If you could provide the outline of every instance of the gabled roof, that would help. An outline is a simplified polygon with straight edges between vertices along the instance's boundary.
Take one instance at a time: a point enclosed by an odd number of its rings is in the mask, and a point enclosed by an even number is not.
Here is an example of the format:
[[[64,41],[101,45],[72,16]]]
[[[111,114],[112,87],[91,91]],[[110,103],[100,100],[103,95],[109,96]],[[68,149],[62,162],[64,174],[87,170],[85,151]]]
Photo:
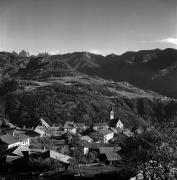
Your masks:
[[[121,150],[121,147],[101,147],[99,148],[100,154],[105,154],[107,158],[108,161],[116,161],[121,160],[121,158],[119,154],[117,152]]]
[[[100,149],[98,148],[102,145],[99,143],[92,142],[90,143],[86,141],[82,141],[81,144],[82,142],[82,146],[90,149]]]
[[[74,126],[75,125],[74,121],[68,121],[64,123],[66,124],[64,125],[73,125]]]
[[[19,146],[14,150],[16,151],[13,151],[13,154],[20,156],[23,156],[23,153],[21,152],[28,151],[29,153],[29,148],[25,146],[21,145]]]
[[[104,122],[102,123],[94,123],[93,126],[108,126],[108,123]]]
[[[26,134],[14,132],[14,135],[18,140],[23,141],[28,139],[30,137],[26,135],[24,135]]]
[[[112,127],[116,127],[116,125],[119,120],[120,119],[113,119],[109,121],[109,126]]]
[[[4,135],[0,137],[1,141],[9,145],[12,144],[17,143],[15,142],[19,142],[19,140],[15,137],[11,135],[7,134],[8,135]]]
[[[36,130],[40,130],[44,132],[46,132],[46,130],[47,130],[45,126],[37,126],[35,129],[35,133],[36,131]]]
[[[120,134],[118,133],[122,133],[122,129],[118,127],[112,127],[111,129],[117,133]]]
[[[75,124],[74,121],[67,121],[69,122],[65,122],[64,127],[65,128],[72,128],[70,129],[75,128]]]
[[[52,158],[60,161],[64,163],[69,164],[71,159],[72,159],[72,157],[59,153],[55,151],[50,150],[50,158]]]
[[[106,156],[108,161],[117,161],[121,160],[121,158],[119,154],[118,153],[114,153],[113,152],[109,153],[105,153]]]
[[[89,141],[87,142],[92,141],[93,141],[93,139],[86,135],[87,136],[83,136],[82,135],[81,140]]]
[[[92,131],[94,132],[90,132],[88,135],[89,137],[95,141],[96,140],[98,140],[98,138],[103,138],[103,134],[101,134],[101,133],[97,131]]]
[[[115,131],[113,131],[109,129],[102,129],[97,131],[104,136],[110,134],[114,132]]]
[[[85,123],[75,123],[75,127],[78,128],[82,128],[86,127]]]
[[[121,147],[118,146],[114,147],[108,147],[110,146],[107,147],[103,146],[105,147],[101,147],[99,148],[101,155],[102,153],[111,152],[117,152],[121,150]]]
[[[40,118],[41,124],[47,128],[49,128],[50,127],[48,123],[46,121],[45,122],[43,118]]]
[[[113,133],[115,132],[109,129],[102,129],[100,130],[94,131],[89,133],[88,136],[92,138],[93,139],[99,137],[97,136],[102,137],[103,137],[109,134]]]
[[[8,155],[7,154],[6,161],[7,162],[9,163],[14,161],[22,157],[19,156],[16,156],[12,155],[14,156]]]

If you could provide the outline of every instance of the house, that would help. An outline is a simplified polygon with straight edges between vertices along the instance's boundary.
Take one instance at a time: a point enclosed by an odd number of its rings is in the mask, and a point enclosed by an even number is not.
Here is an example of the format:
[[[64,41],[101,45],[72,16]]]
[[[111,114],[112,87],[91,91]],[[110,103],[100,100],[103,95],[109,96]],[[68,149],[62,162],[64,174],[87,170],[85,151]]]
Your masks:
[[[47,133],[47,130],[45,126],[37,126],[34,131],[39,134],[40,134],[41,137],[47,136],[51,135]]]
[[[69,164],[71,162],[72,158],[72,157],[59,153],[55,151],[50,150],[49,153],[50,151],[50,158],[60,161],[66,164]]]
[[[120,154],[119,156],[118,151],[122,150],[121,149],[121,147],[99,147],[100,156],[101,155],[105,155],[108,162],[109,160],[111,162],[116,161],[120,161],[121,159]]]
[[[84,124],[86,123],[74,123],[76,128],[76,129],[84,131],[85,130],[89,127]]]
[[[98,143],[102,142],[104,137],[103,136],[102,134],[97,131],[93,131],[88,134],[87,135],[92,139],[93,139],[94,142]]]
[[[89,150],[97,150],[98,152],[100,145],[101,147],[101,144],[93,142],[89,143],[88,141],[82,141],[81,144],[82,145],[84,149],[83,148],[84,152],[84,155],[88,154]]]
[[[117,127],[113,127],[109,128],[112,130],[117,134],[123,133],[122,132],[123,130],[121,128]]]
[[[1,141],[6,144],[7,148],[7,149],[11,149],[10,148],[19,146],[21,142],[16,138],[13,136],[8,134],[6,135],[1,136]]]
[[[72,134],[76,134],[76,130],[75,123],[73,121],[69,121],[65,123],[64,126],[64,131],[67,132],[71,133]]]
[[[84,155],[88,154],[89,150],[89,148],[88,147],[84,147]]]
[[[6,158],[6,163],[10,163],[16,160],[22,158],[20,156],[12,155],[7,155]]]
[[[116,125],[117,129],[119,127],[121,129],[125,128],[124,127],[124,125],[120,119],[119,119]]]
[[[93,128],[95,130],[108,129],[109,127],[107,123],[94,123]]]
[[[21,144],[19,145],[27,146],[27,148],[30,144],[30,140],[29,136],[26,135],[21,133],[17,134],[12,133],[14,134],[14,138],[15,136],[20,142],[21,140]]]
[[[18,140],[23,141],[25,142],[23,143],[23,144],[28,147],[30,145],[31,141],[31,139],[36,138],[34,137],[38,137],[41,135],[32,130],[14,130],[13,132],[13,136],[17,138]],[[25,141],[25,139],[26,140],[26,144]]]
[[[132,132],[128,129],[123,129],[122,133],[123,131],[123,135],[124,134],[128,137],[132,137],[133,136],[133,132]]]
[[[13,154],[20,156],[24,156],[24,153],[22,152],[29,152],[29,148],[25,146],[21,145],[17,147],[13,152]]]
[[[50,128],[46,129],[46,133],[49,134],[50,134],[50,136],[54,137],[58,137],[62,135],[64,133],[66,133],[60,128],[62,127],[48,127]]]
[[[8,149],[22,145],[27,146],[29,146],[29,138],[25,138],[21,140],[11,135],[7,134],[7,135],[0,136],[2,137],[0,138],[2,142],[6,143]]]
[[[108,143],[108,141],[114,137],[114,131],[113,131],[109,129],[103,129],[95,131],[94,131],[87,135],[96,142],[99,142]]]
[[[108,143],[108,141],[114,137],[114,131],[113,131],[109,129],[105,129],[103,130],[99,130],[99,132],[103,137],[103,141],[104,143]]]
[[[86,135],[87,136],[82,136],[81,139],[82,140],[92,143],[90,142],[93,142],[93,139]]]
[[[48,128],[50,127],[48,123],[45,121],[44,120],[41,116],[40,121],[43,127],[44,125],[47,129]]]
[[[118,128],[123,129],[124,128],[124,124],[123,123],[120,119],[112,119],[109,124],[110,127]]]

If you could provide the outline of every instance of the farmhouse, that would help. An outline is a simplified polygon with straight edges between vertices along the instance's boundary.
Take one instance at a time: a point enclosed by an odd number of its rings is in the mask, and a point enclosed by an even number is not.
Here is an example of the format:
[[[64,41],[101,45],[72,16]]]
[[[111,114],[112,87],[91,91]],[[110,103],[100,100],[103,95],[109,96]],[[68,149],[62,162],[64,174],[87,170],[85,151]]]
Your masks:
[[[28,137],[24,138],[21,140],[11,135],[7,134],[7,135],[0,136],[2,137],[0,138],[2,142],[6,144],[8,149],[22,145],[27,146],[29,146],[29,138]]]

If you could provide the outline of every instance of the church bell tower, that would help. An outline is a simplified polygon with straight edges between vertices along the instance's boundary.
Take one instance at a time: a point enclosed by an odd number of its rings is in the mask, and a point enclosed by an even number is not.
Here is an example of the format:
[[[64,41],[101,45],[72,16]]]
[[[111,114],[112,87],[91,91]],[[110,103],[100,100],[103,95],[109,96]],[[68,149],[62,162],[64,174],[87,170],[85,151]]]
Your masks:
[[[114,114],[113,107],[110,113],[110,120],[114,119]]]

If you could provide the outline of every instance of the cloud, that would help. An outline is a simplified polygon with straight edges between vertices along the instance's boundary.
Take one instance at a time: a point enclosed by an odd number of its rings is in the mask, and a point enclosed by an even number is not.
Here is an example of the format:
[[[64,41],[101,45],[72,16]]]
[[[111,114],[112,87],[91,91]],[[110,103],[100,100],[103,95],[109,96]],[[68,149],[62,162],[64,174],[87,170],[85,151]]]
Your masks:
[[[177,45],[177,38],[165,38],[167,39],[163,39],[158,42],[166,43],[169,43],[175,45]]]
[[[50,51],[49,54],[51,55],[62,54],[75,52],[79,52],[84,51],[89,52],[95,54],[99,54],[105,56],[109,54],[113,53],[113,51],[107,50],[92,49],[89,49],[85,50],[76,50],[64,51],[58,50]]]
[[[142,43],[148,43],[150,44],[153,43],[151,44],[156,43],[169,43],[170,44],[177,45],[177,38],[173,38],[169,37],[170,38],[160,39],[162,40],[148,41],[142,41]]]
[[[91,53],[96,54],[104,54],[105,52],[101,50],[95,49],[94,49],[87,50]]]
[[[60,51],[58,50],[53,51],[49,52],[50,55],[55,55],[60,53]]]
[[[112,50],[103,50],[95,49],[91,49],[87,51],[94,54],[99,54],[105,56],[109,54],[113,54],[111,53],[117,54],[116,50],[115,52]]]

